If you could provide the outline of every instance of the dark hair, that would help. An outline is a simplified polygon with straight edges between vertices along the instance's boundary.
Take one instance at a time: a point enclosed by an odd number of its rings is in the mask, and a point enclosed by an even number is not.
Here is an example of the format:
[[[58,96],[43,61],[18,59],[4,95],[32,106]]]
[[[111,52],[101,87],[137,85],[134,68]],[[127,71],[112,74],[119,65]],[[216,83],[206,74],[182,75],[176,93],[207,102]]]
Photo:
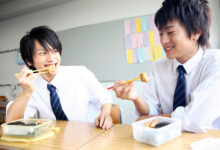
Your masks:
[[[61,56],[62,50],[62,45],[58,37],[55,32],[48,27],[46,26],[40,26],[34,28],[24,36],[22,38],[20,42],[20,51],[22,58],[27,66],[31,69],[33,70],[37,69],[33,66],[29,66],[27,62],[33,64],[33,57],[35,54],[35,40],[36,40],[48,51],[49,51],[48,44],[54,49],[58,50]]]
[[[189,38],[190,38],[192,34],[199,33],[197,32],[201,31],[201,34],[198,40],[198,45],[199,45],[204,48],[208,46],[209,32],[211,21],[211,10],[209,6],[208,5],[208,1],[206,0],[165,0],[162,4],[162,6],[157,12],[154,20],[156,25],[159,30],[163,29],[169,21],[178,20],[185,28]]]

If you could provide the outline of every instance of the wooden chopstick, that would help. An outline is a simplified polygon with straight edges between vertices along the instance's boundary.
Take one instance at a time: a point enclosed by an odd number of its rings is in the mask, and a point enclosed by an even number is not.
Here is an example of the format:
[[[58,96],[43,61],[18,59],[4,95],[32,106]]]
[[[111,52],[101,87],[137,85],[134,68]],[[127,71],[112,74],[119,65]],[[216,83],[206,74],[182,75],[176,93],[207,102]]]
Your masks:
[[[139,79],[140,79],[140,76],[138,77],[128,81],[123,82],[122,84],[125,84],[130,83]],[[109,90],[113,88],[113,86],[112,86],[108,88],[106,89]]]
[[[33,70],[33,73],[44,71],[48,71],[50,68],[49,67],[47,68],[37,70]]]
[[[43,74],[44,73],[48,73],[50,68],[43,68],[45,69],[34,70],[31,72],[36,73]],[[19,77],[19,73],[17,73],[16,72],[15,77]]]

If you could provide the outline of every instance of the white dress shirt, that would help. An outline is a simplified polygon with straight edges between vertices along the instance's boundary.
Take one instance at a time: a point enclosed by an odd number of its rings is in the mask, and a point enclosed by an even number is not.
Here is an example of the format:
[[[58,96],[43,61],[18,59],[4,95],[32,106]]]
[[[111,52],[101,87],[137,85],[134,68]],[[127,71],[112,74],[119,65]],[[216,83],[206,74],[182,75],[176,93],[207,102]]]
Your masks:
[[[102,87],[102,86],[95,77],[94,74],[85,67],[81,66],[60,66],[57,73],[50,83],[55,86],[64,112],[66,115],[69,121],[88,121],[93,122],[95,118],[99,114],[100,110],[102,104],[107,103],[112,103],[111,93]],[[49,91],[47,87],[48,82],[41,77],[40,77],[34,82],[35,90],[29,101],[24,114],[24,118],[33,118],[38,111],[39,118],[41,118],[56,120],[56,118],[51,107]]]
[[[206,131],[206,129],[220,129],[220,50],[203,50],[199,49],[197,53],[193,57],[183,64],[186,71],[185,78],[186,78],[187,100],[187,106],[183,107],[179,107],[173,112],[173,103],[174,93],[176,86],[178,74],[177,68],[180,64],[176,59],[170,60],[165,57],[159,60],[152,64],[149,76],[150,76],[150,81],[146,85],[143,95],[143,99],[146,101],[150,108],[150,115],[159,115],[161,109],[164,114],[171,114],[171,118],[177,118],[182,120],[182,130],[200,133]]]

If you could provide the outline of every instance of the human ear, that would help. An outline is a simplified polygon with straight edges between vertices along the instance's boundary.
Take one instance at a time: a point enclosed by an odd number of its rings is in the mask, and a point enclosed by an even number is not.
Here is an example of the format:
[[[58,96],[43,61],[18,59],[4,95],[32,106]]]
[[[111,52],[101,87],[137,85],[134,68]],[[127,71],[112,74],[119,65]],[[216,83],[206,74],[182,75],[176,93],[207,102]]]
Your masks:
[[[200,29],[199,31],[196,32],[198,33],[193,34],[193,40],[199,41],[198,40],[199,38],[202,33]]]
[[[28,61],[26,61],[27,65],[29,66],[33,66],[33,64]]]

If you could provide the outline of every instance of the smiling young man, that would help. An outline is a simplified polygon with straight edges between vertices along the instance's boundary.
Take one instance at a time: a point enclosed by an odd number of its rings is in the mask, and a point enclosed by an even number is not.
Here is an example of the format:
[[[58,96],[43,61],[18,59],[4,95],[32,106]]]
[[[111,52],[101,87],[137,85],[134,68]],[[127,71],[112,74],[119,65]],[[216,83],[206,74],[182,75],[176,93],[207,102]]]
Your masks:
[[[22,91],[21,93],[14,102],[8,104],[6,120],[7,122],[22,118],[32,118],[38,114],[39,118],[58,120],[81,121],[91,121],[91,117],[95,117],[95,124],[104,129],[110,129],[112,125],[112,118],[110,117],[111,105],[111,94],[105,89],[101,85],[95,77],[94,74],[85,67],[81,66],[60,66],[61,60],[62,45],[54,31],[45,26],[41,26],[34,28],[21,39],[20,44],[20,49],[21,55],[24,61],[29,68],[24,67],[20,72],[17,78],[22,87]],[[43,74],[33,73],[33,70],[45,69],[49,67],[53,70]],[[94,116],[90,116],[92,112]]]
[[[158,115],[175,118],[182,120],[182,130],[199,133],[204,132],[208,129],[220,129],[220,99],[219,101],[220,94],[220,50],[207,50],[209,35],[209,30],[211,19],[210,17],[211,11],[206,0],[165,0],[155,16],[155,24],[159,30],[161,43],[166,53],[166,58],[163,58],[153,63],[152,64],[149,75],[151,80],[147,83],[142,97],[139,96],[134,87],[134,83],[123,85],[120,83],[123,81],[116,82],[113,89],[119,98],[132,100],[141,116],[139,119],[143,119],[154,115]]]

